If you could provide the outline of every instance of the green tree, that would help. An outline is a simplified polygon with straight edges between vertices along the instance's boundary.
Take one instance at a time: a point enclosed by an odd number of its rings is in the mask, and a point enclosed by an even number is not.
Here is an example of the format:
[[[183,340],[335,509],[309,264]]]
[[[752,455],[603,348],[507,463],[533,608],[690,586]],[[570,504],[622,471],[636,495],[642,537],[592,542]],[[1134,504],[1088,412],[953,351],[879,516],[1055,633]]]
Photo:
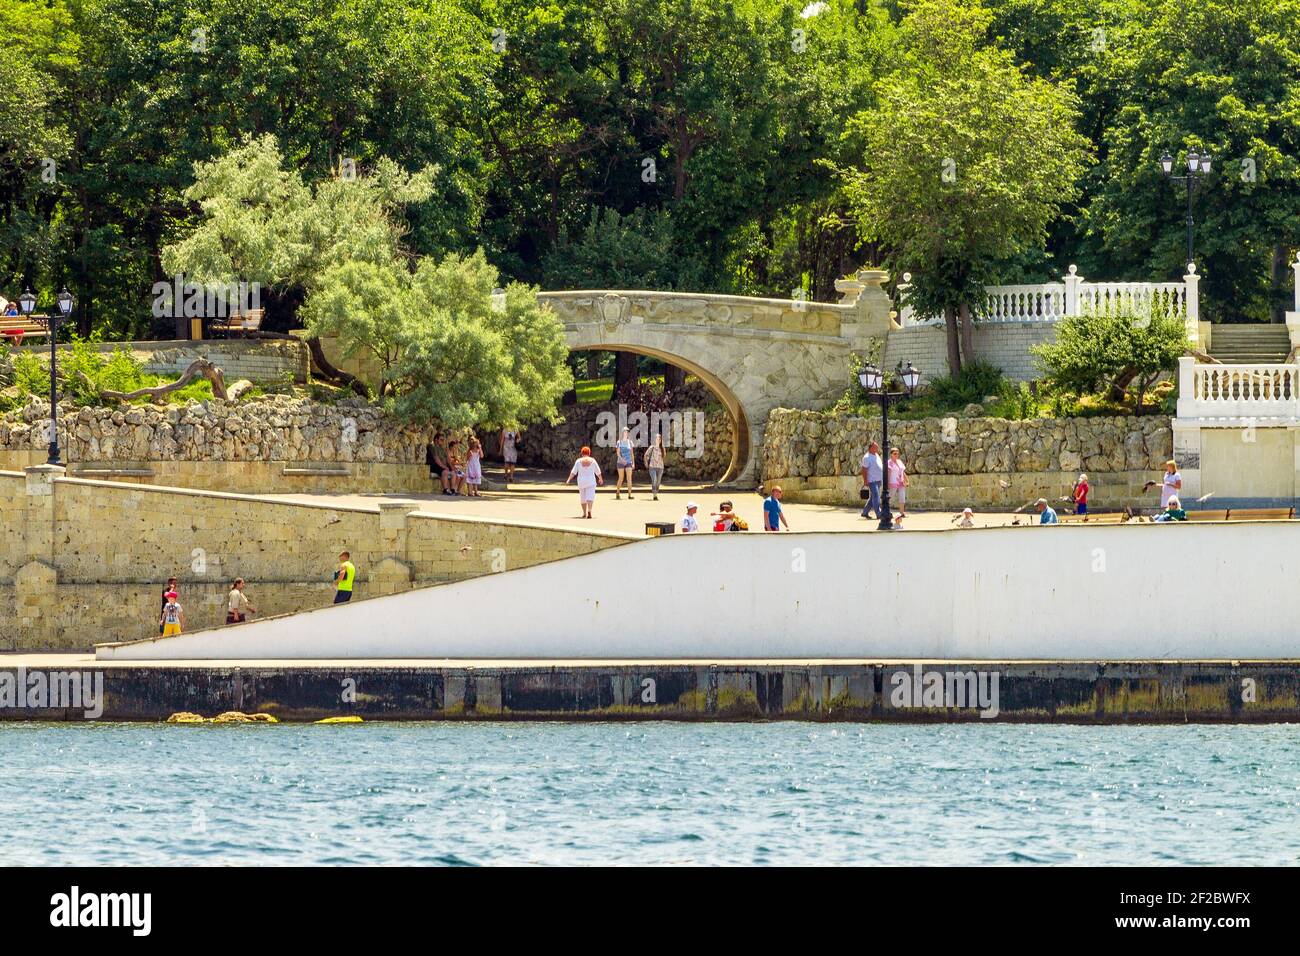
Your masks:
[[[1088,158],[1087,142],[1073,129],[1079,116],[1072,91],[1024,73],[1003,50],[980,45],[991,21],[985,8],[955,0],[919,0],[902,24],[906,51],[904,68],[878,84],[879,107],[856,117],[852,126],[862,134],[865,148],[860,168],[845,170],[846,185],[864,234],[884,242],[893,271],[915,270],[911,299],[918,311],[942,313],[947,320],[949,370],[954,376],[973,355],[972,313],[997,263],[1042,243],[1048,223],[1075,194]]]
[[[538,304],[536,288],[513,282],[495,294],[500,275],[480,251],[468,257],[448,256],[438,263],[425,258],[411,277],[410,313],[405,324],[395,375],[397,413],[408,420],[424,422],[435,420],[451,427],[477,425],[486,427],[517,426],[540,420],[555,421],[559,398],[573,387],[562,326],[554,312]]]
[[[1190,348],[1182,317],[1149,312],[1141,313],[1128,309],[1115,308],[1092,310],[1063,319],[1058,325],[1055,341],[1032,347],[1050,382],[1059,388],[1084,394],[1105,391],[1113,402],[1123,401],[1131,386],[1134,390],[1136,413],[1142,415],[1145,394],[1162,375],[1176,370],[1178,360]]]

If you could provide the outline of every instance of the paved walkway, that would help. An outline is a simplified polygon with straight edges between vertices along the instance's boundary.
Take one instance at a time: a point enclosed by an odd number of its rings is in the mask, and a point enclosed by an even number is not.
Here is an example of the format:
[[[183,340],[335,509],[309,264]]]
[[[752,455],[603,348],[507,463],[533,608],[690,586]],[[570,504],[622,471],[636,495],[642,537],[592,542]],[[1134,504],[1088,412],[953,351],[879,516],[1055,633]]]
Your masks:
[[[581,519],[576,486],[563,484],[564,473],[519,469],[514,483],[505,488],[500,470],[488,469],[488,479],[504,490],[487,491],[479,498],[445,496],[440,494],[325,494],[299,493],[261,496],[267,498],[375,509],[381,500],[413,500],[421,503],[420,512],[433,515],[466,516],[626,533],[643,533],[647,522],[664,521],[679,522],[690,500],[700,505],[697,517],[702,528],[712,528],[708,513],[717,511],[721,500],[732,500],[735,512],[755,531],[762,531],[762,499],[755,491],[733,490],[722,491],[707,484],[665,483],[656,502],[645,484],[638,484],[631,499],[615,499],[612,478],[598,491],[592,520]],[[877,531],[878,521],[861,517],[857,508],[822,505],[785,503],[784,507],[791,531]],[[905,529],[947,529],[955,527],[953,512],[924,512],[909,515],[904,522]],[[1016,522],[1030,524],[1031,515],[977,514],[974,519],[977,526],[1005,526]]]

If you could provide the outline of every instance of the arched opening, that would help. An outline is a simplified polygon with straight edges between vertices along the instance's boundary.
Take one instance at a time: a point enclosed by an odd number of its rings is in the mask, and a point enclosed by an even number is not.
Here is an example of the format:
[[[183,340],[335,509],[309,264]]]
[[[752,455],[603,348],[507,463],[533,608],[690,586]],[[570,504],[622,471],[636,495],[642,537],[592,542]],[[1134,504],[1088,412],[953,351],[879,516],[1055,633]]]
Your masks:
[[[743,468],[749,456],[750,430],[744,410],[739,401],[726,385],[715,375],[702,367],[678,355],[640,345],[614,345],[602,342],[586,346],[571,345],[571,353],[612,353],[616,356],[645,356],[662,362],[666,370],[671,368],[696,378],[724,410],[730,421],[731,439],[731,452],[725,468],[711,479],[722,485],[734,479]],[[611,388],[611,398],[616,401],[617,393]],[[582,379],[582,366],[575,377]]]

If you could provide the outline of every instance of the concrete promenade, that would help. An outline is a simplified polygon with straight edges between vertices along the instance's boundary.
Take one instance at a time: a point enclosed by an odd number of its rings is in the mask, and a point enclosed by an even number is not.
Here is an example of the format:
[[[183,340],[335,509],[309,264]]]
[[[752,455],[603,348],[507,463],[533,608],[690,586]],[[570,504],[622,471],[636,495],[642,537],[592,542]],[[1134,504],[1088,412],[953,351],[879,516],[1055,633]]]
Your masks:
[[[299,493],[259,496],[272,500],[294,501],[378,510],[381,500],[407,500],[421,502],[420,513],[440,516],[463,517],[469,516],[595,531],[643,533],[646,522],[680,522],[689,501],[699,504],[697,516],[703,531],[712,527],[706,520],[722,500],[732,500],[735,512],[748,523],[751,530],[762,532],[762,498],[755,490],[721,489],[711,485],[673,482],[665,483],[658,501],[652,499],[643,469],[636,472],[635,498],[614,500],[614,474],[606,476],[606,485],[598,490],[592,520],[581,519],[575,485],[564,486],[564,473],[519,468],[516,482],[504,489],[500,468],[488,467],[488,477],[504,490],[484,491],[482,498],[454,497],[437,494],[327,494]],[[860,518],[859,509],[829,505],[783,503],[791,531],[877,531],[877,520]],[[933,530],[954,527],[952,511],[913,513],[903,522],[904,529]],[[1007,513],[976,514],[973,520],[978,527],[1009,525],[1018,520],[1022,525],[1038,519],[1027,512],[1019,515]]]
[[[183,710],[211,717],[226,711],[270,714],[282,721],[310,721],[326,717],[359,716],[365,720],[637,720],[730,721],[1014,722],[1107,724],[1300,722],[1300,661],[1145,661],[1111,662],[872,660],[455,660],[433,661],[389,660],[108,662],[83,654],[0,654],[0,687],[55,673],[103,674],[102,721],[159,721]],[[0,720],[86,720],[78,707],[0,708]]]

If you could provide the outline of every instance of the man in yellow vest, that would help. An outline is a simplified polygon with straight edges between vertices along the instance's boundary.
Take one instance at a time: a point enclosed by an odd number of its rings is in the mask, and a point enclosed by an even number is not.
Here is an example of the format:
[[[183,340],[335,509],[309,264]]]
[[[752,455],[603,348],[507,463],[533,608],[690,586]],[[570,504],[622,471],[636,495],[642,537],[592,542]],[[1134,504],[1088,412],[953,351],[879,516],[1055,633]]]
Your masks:
[[[350,560],[350,555],[349,551],[342,551],[339,556],[340,565],[334,576],[334,581],[336,585],[336,592],[333,604],[344,603],[351,600],[356,571],[354,564]]]

